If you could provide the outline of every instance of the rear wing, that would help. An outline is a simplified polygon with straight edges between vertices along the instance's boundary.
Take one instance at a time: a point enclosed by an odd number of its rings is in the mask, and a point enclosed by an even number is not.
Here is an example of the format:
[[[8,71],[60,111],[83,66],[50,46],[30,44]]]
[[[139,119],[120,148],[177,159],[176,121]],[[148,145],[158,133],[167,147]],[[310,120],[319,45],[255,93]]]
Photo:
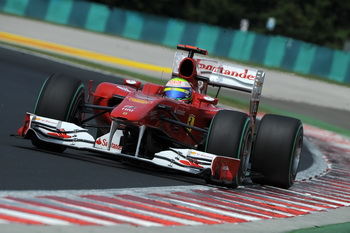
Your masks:
[[[263,70],[245,67],[222,61],[207,59],[201,56],[194,55],[193,58],[196,62],[198,78],[200,80],[205,80],[209,85],[219,87],[219,88],[223,87],[240,91],[246,92],[251,94],[250,103],[250,109],[249,113],[255,120],[257,113],[259,103],[265,76],[265,72]],[[178,76],[178,69],[180,64],[183,59],[187,57],[187,54],[179,51],[175,55],[172,71],[172,76]]]

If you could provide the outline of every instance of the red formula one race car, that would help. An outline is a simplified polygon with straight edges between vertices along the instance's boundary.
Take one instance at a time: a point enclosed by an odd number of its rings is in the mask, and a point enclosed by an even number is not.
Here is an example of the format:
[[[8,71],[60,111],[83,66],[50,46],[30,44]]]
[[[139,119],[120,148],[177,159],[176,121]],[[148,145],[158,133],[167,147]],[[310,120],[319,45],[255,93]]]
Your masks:
[[[142,86],[139,81],[124,79],[124,85],[104,82],[98,85],[93,93],[90,82],[87,102],[84,95],[85,89],[81,81],[56,74],[47,78],[41,90],[33,113],[26,113],[24,125],[17,131],[20,137],[30,139],[35,146],[42,149],[61,152],[68,148],[105,153],[124,159],[128,159],[133,163],[141,162],[202,176],[208,183],[235,188],[240,185],[245,177],[251,177],[252,182],[287,188],[291,187],[297,174],[303,140],[303,127],[300,120],[283,116],[267,114],[261,120],[257,130],[256,117],[265,74],[262,70],[256,70],[214,60],[206,59],[207,51],[199,48],[178,44],[179,51],[175,54],[172,77],[165,86],[147,83]],[[223,87],[251,93],[249,113],[217,107],[218,98],[207,95],[208,86],[218,87],[218,92]],[[90,127],[96,127],[93,137]],[[95,125],[89,124],[90,120],[95,120]]]

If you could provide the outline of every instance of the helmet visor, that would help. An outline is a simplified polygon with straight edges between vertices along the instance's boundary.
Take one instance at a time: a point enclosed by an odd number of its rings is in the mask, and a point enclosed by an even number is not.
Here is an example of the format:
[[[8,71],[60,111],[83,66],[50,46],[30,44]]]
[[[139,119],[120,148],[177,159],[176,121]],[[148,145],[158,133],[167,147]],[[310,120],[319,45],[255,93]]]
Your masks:
[[[186,88],[170,87],[166,87],[164,90],[167,98],[170,98],[178,100],[185,100],[190,98],[191,96],[191,92],[190,88]]]

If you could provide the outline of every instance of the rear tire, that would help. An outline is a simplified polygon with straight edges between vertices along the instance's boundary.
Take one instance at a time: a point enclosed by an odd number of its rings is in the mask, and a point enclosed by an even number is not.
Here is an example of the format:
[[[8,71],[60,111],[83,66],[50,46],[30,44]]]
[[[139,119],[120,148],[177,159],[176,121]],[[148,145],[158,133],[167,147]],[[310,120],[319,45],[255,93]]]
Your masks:
[[[82,119],[82,108],[80,107],[84,102],[85,94],[85,90],[84,86],[81,81],[74,78],[68,77],[61,74],[53,74],[48,77],[45,81],[38,96],[38,97],[34,111],[36,115],[73,123],[79,125]],[[32,139],[33,145],[39,148],[56,152],[63,152],[66,148],[66,147],[51,143],[40,141],[35,135]]]
[[[262,119],[258,131],[252,159],[252,171],[259,173],[262,175],[252,179],[253,182],[265,185],[269,185],[284,188],[288,188],[292,186],[295,180],[298,169],[303,142],[303,127],[301,121],[297,119],[278,115],[267,114]]]
[[[247,174],[249,167],[249,163],[251,151],[252,139],[252,127],[250,119],[247,114],[240,112],[225,110],[220,110],[214,117],[210,126],[208,133],[206,146],[205,151],[219,156],[224,156],[232,158],[240,159],[241,161],[238,173],[232,184],[224,185],[232,188],[236,188],[240,185]],[[210,179],[206,180],[210,183]]]

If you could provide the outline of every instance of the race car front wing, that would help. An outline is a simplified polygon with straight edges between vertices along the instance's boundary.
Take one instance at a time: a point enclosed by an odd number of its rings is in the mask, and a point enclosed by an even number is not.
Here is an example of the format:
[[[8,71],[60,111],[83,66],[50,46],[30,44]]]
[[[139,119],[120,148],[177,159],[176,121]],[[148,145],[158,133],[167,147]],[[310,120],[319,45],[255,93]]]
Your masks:
[[[69,148],[105,153],[121,158],[128,159],[135,161],[145,162],[170,169],[197,175],[209,177],[213,182],[229,185],[237,175],[240,163],[240,160],[221,156],[208,153],[192,149],[184,149],[172,148],[156,153],[152,159],[144,158],[137,154],[131,155],[122,153],[122,147],[120,144],[120,140],[123,134],[122,130],[116,129],[114,124],[112,124],[110,132],[96,139],[85,129],[75,124],[35,115],[31,113],[27,113],[25,119],[24,125],[18,131],[18,136],[22,138],[29,139],[35,137],[40,141],[60,145]]]

